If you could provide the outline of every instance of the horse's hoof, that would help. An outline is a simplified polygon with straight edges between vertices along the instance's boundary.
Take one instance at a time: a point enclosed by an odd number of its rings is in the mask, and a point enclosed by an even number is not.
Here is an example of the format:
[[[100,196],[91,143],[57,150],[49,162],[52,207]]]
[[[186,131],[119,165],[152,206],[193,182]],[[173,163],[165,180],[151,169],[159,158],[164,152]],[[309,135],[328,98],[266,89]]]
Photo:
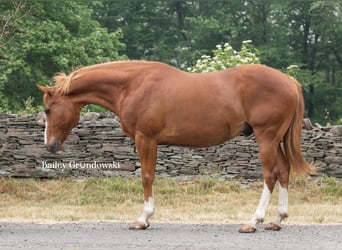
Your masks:
[[[256,230],[257,229],[253,226],[246,224],[245,224],[239,229],[239,233],[254,233]]]
[[[136,221],[130,225],[129,228],[131,230],[144,230],[148,228],[149,226],[149,224],[146,225],[145,223],[137,221]]]
[[[274,223],[270,222],[265,228],[265,230],[279,231],[281,228],[282,227]]]

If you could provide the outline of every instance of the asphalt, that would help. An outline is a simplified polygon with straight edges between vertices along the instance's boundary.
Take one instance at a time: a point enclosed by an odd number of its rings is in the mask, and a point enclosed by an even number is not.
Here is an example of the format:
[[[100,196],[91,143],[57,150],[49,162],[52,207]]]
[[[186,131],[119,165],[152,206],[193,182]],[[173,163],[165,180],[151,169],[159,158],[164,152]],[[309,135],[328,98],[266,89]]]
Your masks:
[[[258,226],[258,230],[253,234],[244,234],[238,233],[240,225],[234,224],[178,224],[154,223],[147,230],[141,231],[136,231],[128,230],[128,224],[120,222],[91,222],[69,223],[42,223],[20,222],[8,222],[4,221],[0,223],[0,249],[104,249],[121,249],[125,250],[130,249],[149,250],[186,249],[258,249],[262,250],[273,249],[292,249],[297,250],[316,249],[325,250],[342,249],[342,225],[284,225],[281,231],[272,232],[264,230],[262,225]]]

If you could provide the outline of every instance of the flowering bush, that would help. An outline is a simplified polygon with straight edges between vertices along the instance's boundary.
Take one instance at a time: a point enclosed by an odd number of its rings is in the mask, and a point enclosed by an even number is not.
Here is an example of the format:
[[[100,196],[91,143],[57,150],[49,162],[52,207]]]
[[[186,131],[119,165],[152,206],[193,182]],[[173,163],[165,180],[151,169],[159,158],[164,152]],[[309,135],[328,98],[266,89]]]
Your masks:
[[[244,64],[259,64],[260,62],[258,56],[258,52],[251,44],[252,40],[242,41],[242,46],[241,51],[235,51],[229,43],[225,43],[224,45],[216,45],[216,49],[212,51],[214,56],[203,55],[196,63],[193,67],[189,67],[188,70],[190,72],[209,72],[216,71]]]

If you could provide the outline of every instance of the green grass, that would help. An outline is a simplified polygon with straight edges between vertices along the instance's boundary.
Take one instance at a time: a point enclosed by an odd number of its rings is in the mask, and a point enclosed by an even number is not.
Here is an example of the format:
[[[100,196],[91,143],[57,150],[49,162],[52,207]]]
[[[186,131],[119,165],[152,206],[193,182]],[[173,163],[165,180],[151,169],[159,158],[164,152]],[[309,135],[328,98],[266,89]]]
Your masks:
[[[336,178],[328,177],[327,176],[324,180],[322,190],[322,192],[326,199],[336,200],[337,199],[342,197],[342,184],[338,182]]]

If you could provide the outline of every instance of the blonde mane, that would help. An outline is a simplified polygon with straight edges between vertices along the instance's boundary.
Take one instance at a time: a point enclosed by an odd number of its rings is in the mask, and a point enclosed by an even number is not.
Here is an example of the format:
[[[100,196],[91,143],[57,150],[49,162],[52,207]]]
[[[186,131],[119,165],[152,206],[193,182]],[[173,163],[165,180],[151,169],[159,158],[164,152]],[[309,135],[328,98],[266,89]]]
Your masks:
[[[56,74],[53,78],[53,80],[55,84],[55,88],[57,92],[58,93],[62,95],[68,95],[70,91],[72,80],[76,79],[81,76],[79,75],[77,70],[72,72],[68,75],[67,76],[64,72],[60,72]]]

